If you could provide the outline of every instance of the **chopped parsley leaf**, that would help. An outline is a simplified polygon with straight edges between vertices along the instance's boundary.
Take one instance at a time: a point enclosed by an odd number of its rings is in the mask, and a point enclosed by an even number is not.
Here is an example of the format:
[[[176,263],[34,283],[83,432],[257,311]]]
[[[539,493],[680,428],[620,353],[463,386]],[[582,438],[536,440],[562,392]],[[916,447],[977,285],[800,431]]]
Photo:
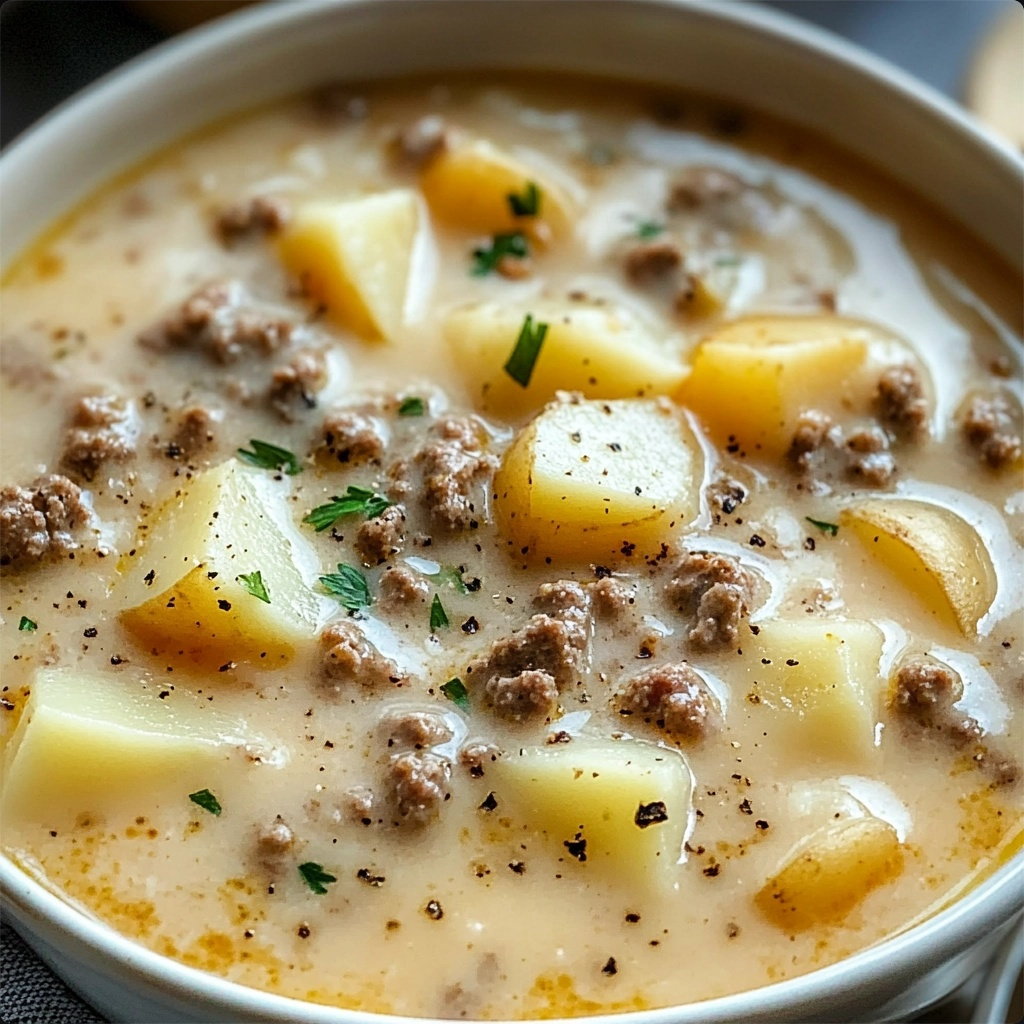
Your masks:
[[[805,519],[823,532],[835,537],[839,529],[839,525],[825,521],[817,520],[806,515]]]
[[[20,631],[35,631],[37,628],[37,623],[30,619],[26,616],[22,615],[19,622],[18,629]]]
[[[663,233],[665,229],[663,225],[653,221],[642,221],[637,224],[636,230],[636,234],[639,239],[643,241],[647,241],[652,239]]]
[[[460,708],[466,712],[470,712],[470,703],[468,691],[460,678],[456,677],[443,684],[440,688],[441,692],[450,700]]]
[[[522,194],[511,193],[507,195],[509,206],[514,217],[530,217],[539,215],[542,196],[541,191],[535,182],[528,181]]]
[[[517,259],[523,259],[529,256],[529,248],[526,236],[519,232],[497,234],[493,237],[489,248],[482,247],[474,250],[473,255],[473,264],[471,271],[472,276],[485,276],[495,270],[503,258],[510,257]]]
[[[430,609],[430,626],[431,632],[435,632],[439,629],[444,628],[449,628],[449,619],[440,599],[439,595],[435,594]]]
[[[361,571],[353,567],[339,563],[337,567],[338,573],[319,577],[319,581],[329,593],[339,598],[343,607],[350,611],[356,611],[371,604],[372,600],[366,578]]]
[[[265,585],[262,579],[261,570],[250,574],[242,574],[236,577],[236,581],[241,583],[244,589],[252,596],[270,605],[271,600]]]
[[[527,314],[514,348],[504,367],[509,376],[524,388],[528,386],[545,337],[548,329],[548,324],[541,322],[534,323],[532,314]]]
[[[287,475],[292,476],[301,472],[302,468],[294,454],[286,449],[277,446],[257,439],[250,439],[251,451],[240,448],[235,451],[239,459],[248,464],[270,470],[283,470]]]
[[[328,893],[327,885],[337,882],[337,877],[325,871],[322,865],[312,862],[304,862],[298,866],[298,871],[310,890],[317,895],[323,895]]]
[[[411,417],[424,415],[425,409],[425,401],[421,398],[414,395],[403,400],[398,410],[398,415]]]
[[[437,573],[429,574],[430,578],[438,580],[440,584],[450,583],[460,594],[467,594],[469,590],[464,580],[460,568],[455,566],[442,566]]]
[[[340,518],[355,514],[361,514],[370,519],[378,516],[393,503],[383,496],[371,490],[349,485],[343,497],[335,497],[329,502],[314,509],[302,521],[313,525],[318,533],[332,526]]]
[[[189,800],[203,809],[216,816],[220,816],[222,812],[222,808],[216,797],[207,789],[205,789],[189,794]]]

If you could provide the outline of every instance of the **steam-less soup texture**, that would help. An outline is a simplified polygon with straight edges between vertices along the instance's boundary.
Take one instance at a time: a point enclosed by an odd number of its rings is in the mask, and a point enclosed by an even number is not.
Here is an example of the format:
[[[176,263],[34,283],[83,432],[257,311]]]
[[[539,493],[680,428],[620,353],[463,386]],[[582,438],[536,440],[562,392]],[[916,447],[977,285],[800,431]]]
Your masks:
[[[181,143],[92,198],[14,264],[3,287],[3,847],[25,870],[101,921],[165,955],[254,987],[328,1004],[423,1016],[527,1018],[627,1010],[706,999],[792,977],[850,955],[947,906],[1021,846],[1021,501],[1020,282],[958,230],[816,139],[752,115],[610,85],[535,80],[327,90],[242,117]]]

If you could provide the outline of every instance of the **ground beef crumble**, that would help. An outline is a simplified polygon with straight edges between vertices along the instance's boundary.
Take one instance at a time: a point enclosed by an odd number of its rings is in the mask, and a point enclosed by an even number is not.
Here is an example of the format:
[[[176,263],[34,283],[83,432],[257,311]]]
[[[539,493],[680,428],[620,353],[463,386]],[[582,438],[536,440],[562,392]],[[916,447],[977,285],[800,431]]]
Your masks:
[[[436,438],[431,440],[415,454],[412,464],[422,472],[422,502],[436,526],[449,530],[464,529],[483,519],[485,507],[476,505],[485,500],[487,484],[497,467],[497,458],[483,451],[480,427],[471,418],[442,420],[435,428]]]
[[[395,613],[414,605],[425,604],[430,596],[431,590],[429,582],[421,575],[404,566],[396,566],[385,569],[380,578],[378,589],[378,605],[384,612]]]
[[[587,589],[573,581],[561,580],[555,582],[541,584],[534,600],[534,607],[538,611],[560,620],[566,625],[570,642],[578,649],[584,649],[589,639],[590,607],[590,595]]]
[[[381,729],[389,748],[420,750],[449,742],[455,736],[451,727],[443,714],[433,710],[414,710],[392,709],[381,718]]]
[[[892,682],[889,705],[892,712],[922,728],[944,733],[959,743],[976,740],[984,734],[980,726],[972,717],[956,709],[955,705],[963,697],[963,685],[959,674],[945,664],[928,657],[914,657],[905,661],[897,670]]]
[[[405,752],[394,756],[389,760],[386,773],[386,785],[395,810],[400,820],[415,825],[422,825],[437,817],[442,805],[449,797],[450,763],[434,753]]]
[[[136,452],[137,429],[131,406],[124,400],[113,395],[84,396],[74,406],[65,435],[60,467],[71,477],[92,482],[103,465],[110,462],[123,463],[133,458]]]
[[[872,487],[880,487],[889,483],[896,472],[895,460],[889,449],[889,440],[885,432],[876,426],[858,430],[846,436],[845,445],[849,460],[846,471],[847,475]]]
[[[520,721],[537,716],[548,716],[554,712],[558,704],[559,690],[553,677],[543,670],[525,670],[513,676],[492,676],[484,685],[484,692],[488,705],[499,715],[514,721]]]
[[[989,396],[976,395],[968,403],[962,415],[962,428],[964,436],[970,446],[976,450],[984,463],[994,469],[1000,469],[1020,461],[1022,453],[1022,440],[1019,417],[1014,417],[1010,401],[1002,395],[994,394]]]
[[[928,413],[928,403],[920,376],[916,369],[908,363],[887,368],[879,378],[875,399],[875,405],[880,422],[899,436],[911,439],[917,438],[927,431]]]
[[[387,442],[385,428],[379,420],[356,410],[342,410],[326,416],[322,429],[322,449],[329,456],[342,464],[355,464],[369,461],[376,462],[383,456]]]
[[[91,520],[91,513],[83,498],[82,490],[74,483],[62,475],[39,476],[29,487],[11,485],[0,488],[0,566],[21,567],[47,559],[63,557],[79,547],[77,533]]]
[[[215,221],[215,230],[222,243],[229,248],[238,242],[247,238],[276,234],[284,228],[290,220],[291,212],[289,204],[283,199],[267,196],[258,196],[232,205],[219,212]]]
[[[258,829],[255,842],[255,853],[257,862],[262,869],[272,874],[277,874],[281,872],[288,857],[295,845],[295,837],[291,829],[279,814],[272,823]]]
[[[362,523],[356,530],[355,548],[365,565],[374,566],[383,563],[400,551],[404,542],[406,517],[401,505],[391,505],[378,516]]]
[[[787,455],[791,463],[803,472],[810,468],[813,455],[830,442],[830,434],[834,425],[831,417],[820,411],[812,409],[802,412],[797,420]]]
[[[322,667],[324,680],[328,687],[340,692],[345,685],[358,684],[367,687],[378,687],[397,684],[403,681],[404,675],[393,661],[384,657],[369,642],[355,623],[347,620],[340,620],[325,627],[320,638],[323,654]]]
[[[727,171],[709,166],[692,166],[684,169],[672,185],[667,206],[671,212],[680,211],[694,211],[710,205],[738,199],[748,188],[741,178]]]
[[[191,461],[212,446],[215,440],[215,427],[219,420],[219,415],[201,406],[193,406],[183,409],[179,417],[177,428],[165,448],[165,454],[171,458],[181,458]]]
[[[236,361],[248,352],[265,357],[291,344],[300,331],[297,325],[281,316],[257,310],[249,303],[239,282],[222,281],[207,285],[185,300],[181,307],[139,338],[140,344],[155,351],[186,349],[200,352],[216,363],[226,365]]]
[[[700,551],[687,553],[678,564],[666,589],[667,597],[678,612],[694,623],[688,635],[689,642],[698,649],[709,649],[736,644],[739,622],[749,614],[754,592],[754,576],[733,557],[722,554]]]
[[[274,370],[267,394],[269,405],[285,422],[293,422],[298,414],[311,410],[317,406],[317,395],[327,382],[326,362],[322,353],[314,349],[307,349],[297,353],[289,363]]]
[[[406,164],[412,167],[421,167],[435,157],[449,148],[452,142],[453,132],[440,115],[427,115],[417,120],[397,134],[391,145],[391,154],[397,162]]]
[[[599,619],[606,621],[621,620],[635,603],[635,589],[611,577],[604,577],[588,586],[594,615]]]
[[[641,286],[663,279],[682,266],[682,254],[678,246],[668,240],[657,240],[635,246],[626,253],[624,261],[625,274],[633,284]]]

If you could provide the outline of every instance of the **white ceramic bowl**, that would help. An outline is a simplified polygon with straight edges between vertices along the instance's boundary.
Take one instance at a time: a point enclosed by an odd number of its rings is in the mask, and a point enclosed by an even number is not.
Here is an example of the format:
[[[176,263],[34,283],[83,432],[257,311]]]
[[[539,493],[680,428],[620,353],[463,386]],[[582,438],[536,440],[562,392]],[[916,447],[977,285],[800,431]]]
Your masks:
[[[468,69],[532,68],[599,73],[705,92],[786,118],[833,140],[917,191],[1020,269],[1024,255],[1024,163],[952,105],[907,75],[821,31],[757,7],[696,0],[341,0],[335,3],[279,4],[250,9],[160,48],[86,91],[24,136],[0,161],[0,234],[5,262],[90,190],[164,143],[222,115],[325,81]],[[754,991],[698,1004],[626,1015],[630,1024],[900,1020],[940,999],[980,966],[1016,922],[1024,903],[1024,856],[1020,855],[947,911],[911,931],[821,971]],[[133,1024],[232,1024],[245,1021],[332,1024],[384,1024],[385,1018],[305,1004],[246,989],[153,954],[73,909],[0,857],[3,912],[47,962],[90,1002],[115,1021]]]

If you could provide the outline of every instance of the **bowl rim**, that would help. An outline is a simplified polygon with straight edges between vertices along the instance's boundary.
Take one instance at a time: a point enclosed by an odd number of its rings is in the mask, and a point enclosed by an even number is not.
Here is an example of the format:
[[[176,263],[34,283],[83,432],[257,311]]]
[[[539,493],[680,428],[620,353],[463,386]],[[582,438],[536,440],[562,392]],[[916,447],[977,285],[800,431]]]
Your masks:
[[[824,968],[761,987],[694,1003],[587,1018],[594,1024],[676,1024],[761,1018],[798,1006],[823,1006],[892,975],[894,957],[909,985],[935,958],[935,951],[966,948],[1015,915],[1024,901],[1024,851],[1019,851],[980,885],[926,920]],[[76,941],[95,957],[144,976],[145,981],[185,1001],[202,1000],[227,1010],[310,1024],[407,1024],[411,1018],[313,1003],[248,987],[176,961],[133,941],[56,894],[8,857],[0,852],[0,904],[16,922],[40,921]],[[372,6],[384,10],[380,0],[306,0],[302,3],[270,3],[232,12],[207,25],[159,44],[115,69],[59,105],[12,141],[0,157],[0,191],[16,169],[30,166],[76,120],[95,118],[111,100],[143,81],[154,82],[179,78],[190,64],[210,59],[225,47],[236,47],[287,26]],[[980,149],[1024,182],[1024,160],[1014,149],[941,94],[890,63],[829,32],[784,13],[735,0],[601,0],[677,10],[684,17],[704,18],[773,37],[775,43],[810,52],[889,92],[914,111],[959,133],[967,145]],[[95,189],[92,185],[67,206],[70,210]],[[53,224],[67,210],[61,210],[47,222]],[[583,6],[596,0],[572,0]]]

